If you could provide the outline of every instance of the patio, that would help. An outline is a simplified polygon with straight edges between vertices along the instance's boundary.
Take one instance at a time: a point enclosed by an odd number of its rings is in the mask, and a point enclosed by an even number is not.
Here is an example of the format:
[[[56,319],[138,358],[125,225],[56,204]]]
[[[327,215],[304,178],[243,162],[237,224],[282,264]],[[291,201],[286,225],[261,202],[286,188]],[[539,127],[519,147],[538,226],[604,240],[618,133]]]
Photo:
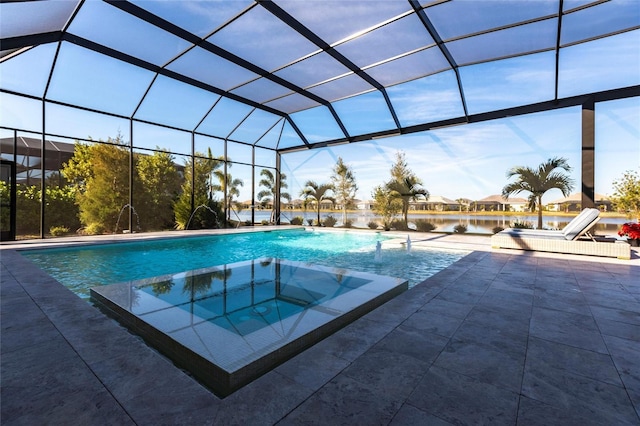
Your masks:
[[[640,424],[640,259],[635,248],[630,261],[490,249],[489,237],[424,234],[412,244],[472,249],[468,256],[295,357],[225,399],[219,399],[132,334],[77,297],[13,250],[19,245],[3,245],[1,253],[2,361],[2,409],[0,421],[3,425],[26,424],[324,424]]]

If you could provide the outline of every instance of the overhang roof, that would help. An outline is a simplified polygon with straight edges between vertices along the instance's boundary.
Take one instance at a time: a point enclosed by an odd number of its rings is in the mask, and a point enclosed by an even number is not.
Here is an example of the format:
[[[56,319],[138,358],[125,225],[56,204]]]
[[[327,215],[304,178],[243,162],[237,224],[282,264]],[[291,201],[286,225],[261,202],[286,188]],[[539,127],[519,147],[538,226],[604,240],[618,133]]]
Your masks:
[[[589,98],[599,101],[640,95],[640,9],[636,0],[480,0],[386,0],[164,1],[160,0],[108,1],[59,0],[0,3],[0,92],[8,94],[21,94],[63,105],[76,106],[120,117],[281,151],[358,141],[581,104]]]

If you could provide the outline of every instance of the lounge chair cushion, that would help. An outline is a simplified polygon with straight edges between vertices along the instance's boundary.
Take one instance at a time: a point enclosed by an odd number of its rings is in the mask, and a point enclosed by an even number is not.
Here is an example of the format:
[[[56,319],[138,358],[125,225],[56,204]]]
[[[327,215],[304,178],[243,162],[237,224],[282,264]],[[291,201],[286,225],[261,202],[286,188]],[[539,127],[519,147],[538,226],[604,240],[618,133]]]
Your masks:
[[[566,227],[561,230],[522,229],[518,228],[514,229],[510,228],[501,232],[517,237],[534,237],[548,239],[563,239],[573,241],[585,233],[598,219],[600,213],[598,209],[588,208],[583,210],[573,219],[568,223]]]
[[[598,209],[590,208],[585,209],[562,230],[562,233],[567,240],[571,241],[576,239],[587,231],[598,219],[600,213]]]

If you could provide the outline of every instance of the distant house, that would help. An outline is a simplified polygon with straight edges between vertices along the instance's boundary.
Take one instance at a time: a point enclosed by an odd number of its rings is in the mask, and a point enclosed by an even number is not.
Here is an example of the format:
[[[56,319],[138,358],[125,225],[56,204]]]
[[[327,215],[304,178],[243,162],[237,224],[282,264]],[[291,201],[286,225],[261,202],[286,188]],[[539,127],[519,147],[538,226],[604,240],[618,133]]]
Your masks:
[[[257,200],[255,203],[250,199],[247,199],[249,200],[235,202],[237,203],[236,204],[240,206],[243,209],[249,209],[253,206],[257,206],[256,207],[260,204]]]
[[[437,195],[431,195],[427,201],[421,200],[414,201],[409,204],[411,210],[419,210],[442,211],[446,211],[459,210],[459,204],[457,201],[449,199],[445,197]]]
[[[357,200],[356,204],[356,208],[359,210],[372,210],[373,206],[375,202],[374,200]]]
[[[562,197],[547,204],[547,210],[568,212],[579,211],[582,209],[582,194],[578,192],[572,194],[567,197]],[[595,201],[596,207],[603,211],[611,211],[611,201],[607,196],[595,193]]]
[[[473,202],[473,211],[528,211],[528,200],[523,198],[513,197],[505,198],[501,195],[492,195]]]
[[[290,208],[293,209],[303,209],[304,204],[304,200],[300,199],[293,199],[289,204]]]

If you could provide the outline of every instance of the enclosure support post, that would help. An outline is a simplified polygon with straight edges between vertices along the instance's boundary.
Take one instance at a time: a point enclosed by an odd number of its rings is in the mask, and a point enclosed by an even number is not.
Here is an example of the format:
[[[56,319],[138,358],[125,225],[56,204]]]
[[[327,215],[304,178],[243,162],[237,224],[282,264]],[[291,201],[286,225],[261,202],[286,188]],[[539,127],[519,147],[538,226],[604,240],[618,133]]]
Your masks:
[[[255,193],[256,182],[255,173],[255,146],[252,146],[252,181],[251,198],[251,202],[250,206],[251,210],[251,225],[254,226],[255,224],[255,202],[256,198]]]
[[[133,121],[130,117],[129,121],[130,123],[129,136],[130,141],[129,144],[129,198],[128,225],[129,233],[133,233],[133,223],[134,199],[134,164],[133,141]]]
[[[229,182],[228,171],[228,141],[229,140],[225,139],[224,144],[224,162],[223,169],[224,175],[222,186],[223,184],[223,201],[224,209],[225,225],[225,229],[230,219],[230,212],[228,206],[229,206],[228,199],[228,186]]]
[[[45,160],[46,149],[45,145],[46,135],[46,103],[44,97],[42,100],[42,120],[41,155],[41,186],[40,209],[40,238],[43,239],[45,238],[45,220],[46,208],[45,210],[46,198],[45,170]]]
[[[581,187],[582,191],[581,204],[582,209],[587,208],[596,208],[594,187],[595,181],[594,172],[595,156],[595,101],[593,97],[589,97],[587,101],[582,104],[582,148],[581,152],[582,160],[581,164],[582,168],[581,170],[582,182]]]
[[[275,224],[280,226],[281,204],[280,202],[281,198],[281,184],[280,186],[281,178],[281,154],[278,152],[276,152],[276,165],[275,188],[275,192],[274,197],[273,204],[275,211]]]
[[[195,149],[195,132],[191,132],[191,170],[190,193],[190,214],[194,214],[195,204],[195,164],[196,160]],[[189,224],[187,223],[185,226]]]

